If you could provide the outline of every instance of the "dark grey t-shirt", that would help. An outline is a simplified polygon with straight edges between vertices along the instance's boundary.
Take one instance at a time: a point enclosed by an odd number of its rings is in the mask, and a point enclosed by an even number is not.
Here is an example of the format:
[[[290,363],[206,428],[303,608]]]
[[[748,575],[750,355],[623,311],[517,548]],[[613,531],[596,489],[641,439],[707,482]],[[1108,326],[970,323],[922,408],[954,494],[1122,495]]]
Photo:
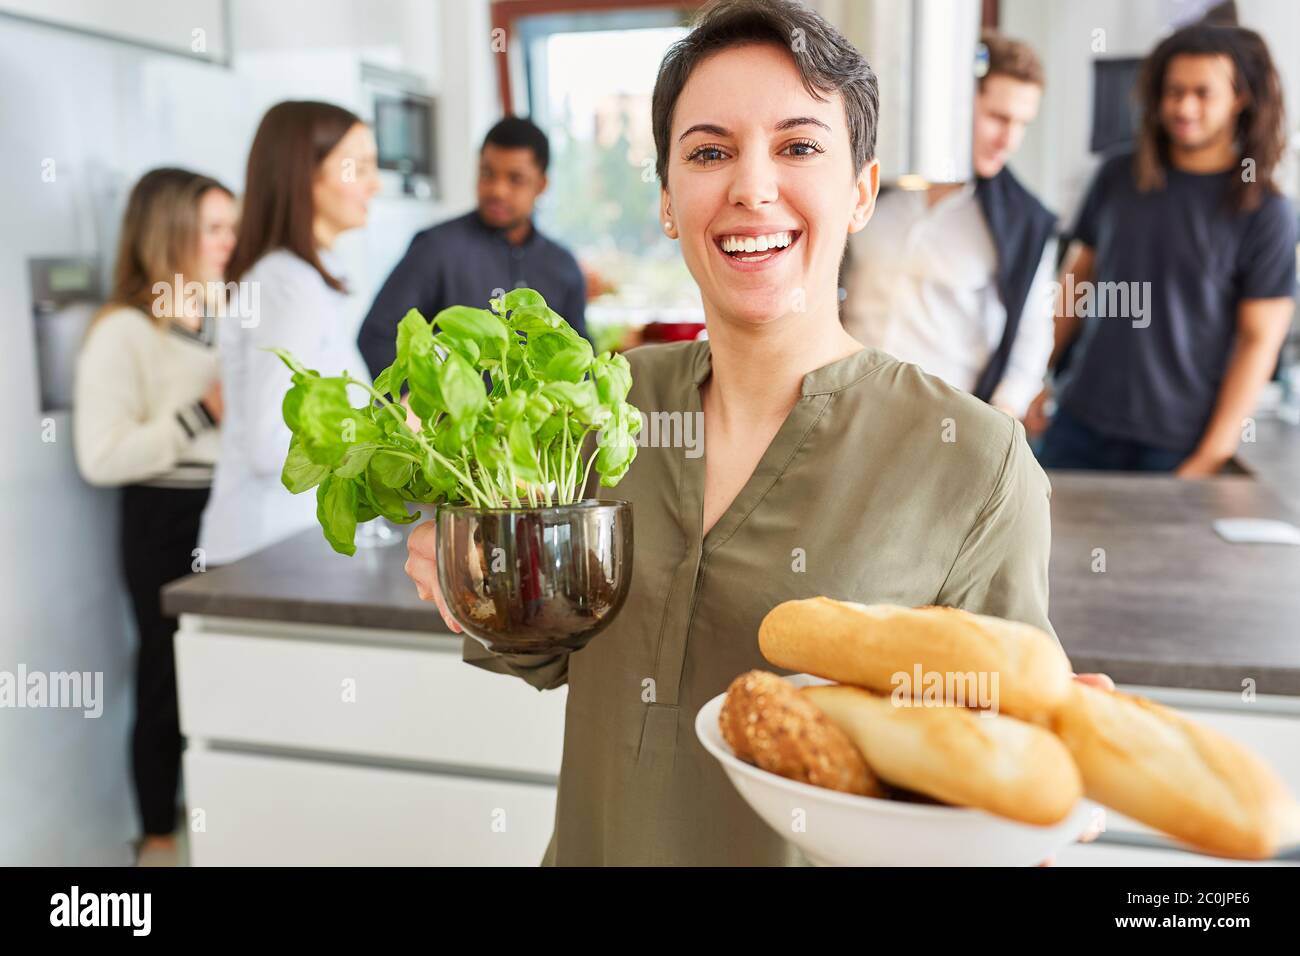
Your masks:
[[[1235,214],[1225,205],[1230,178],[1241,173],[1193,174],[1170,169],[1165,189],[1139,193],[1132,174],[1133,156],[1127,152],[1104,161],[1090,187],[1072,234],[1095,251],[1093,314],[1085,320],[1062,388],[1061,405],[1068,413],[1098,432],[1173,450],[1192,450],[1208,424],[1234,341],[1238,306],[1242,300],[1293,296],[1296,278],[1296,221],[1289,201],[1274,194],[1253,211]]]

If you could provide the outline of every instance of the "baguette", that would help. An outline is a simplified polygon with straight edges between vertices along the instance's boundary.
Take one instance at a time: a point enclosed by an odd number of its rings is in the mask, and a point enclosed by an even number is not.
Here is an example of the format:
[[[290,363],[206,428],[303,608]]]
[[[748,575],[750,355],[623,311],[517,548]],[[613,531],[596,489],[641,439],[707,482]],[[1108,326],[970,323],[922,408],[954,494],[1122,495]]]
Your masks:
[[[1283,843],[1296,838],[1297,809],[1278,775],[1258,757],[1229,738],[1170,709],[1142,698],[1076,684],[1067,704],[1056,712],[1052,726],[1071,751],[1082,773],[1088,796],[1138,821],[1169,834],[1201,850],[1227,857],[1261,859],[1272,857]]]
[[[862,688],[840,685],[804,687],[800,692],[852,740],[870,767],[883,781],[957,806],[970,807],[1029,824],[1052,825],[1066,818],[1083,794],[1079,772],[1065,746],[1049,730],[1006,716],[979,713],[959,706],[899,706]]]
[[[901,674],[910,681],[917,667],[925,675],[984,674],[990,687],[996,674],[997,709],[1015,717],[1046,724],[1051,712],[1067,699],[1073,675],[1066,655],[1050,635],[1032,626],[945,607],[906,608],[892,605],[867,605],[817,597],[783,602],[767,613],[759,628],[760,652],[772,665],[883,693],[893,692]]]

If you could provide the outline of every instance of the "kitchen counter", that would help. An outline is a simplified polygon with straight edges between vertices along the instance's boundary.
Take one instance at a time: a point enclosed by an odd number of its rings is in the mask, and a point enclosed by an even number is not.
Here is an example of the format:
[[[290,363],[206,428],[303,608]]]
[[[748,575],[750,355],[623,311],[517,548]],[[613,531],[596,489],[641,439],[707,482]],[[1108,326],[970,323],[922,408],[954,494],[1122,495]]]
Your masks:
[[[1253,679],[1257,693],[1300,696],[1300,546],[1226,543],[1212,529],[1213,519],[1232,517],[1278,518],[1300,525],[1300,515],[1254,477],[1228,476],[1188,481],[1162,476],[1101,475],[1085,472],[1053,472],[1050,618],[1077,671],[1109,673],[1118,683],[1241,692],[1245,678]]]
[[[409,528],[397,528],[398,540],[388,546],[358,549],[352,558],[334,552],[318,529],[308,530],[236,562],[184,578],[163,588],[163,607],[170,616],[188,613],[288,622],[450,634],[433,604],[420,601],[403,567],[407,557],[405,534]]]
[[[187,802],[205,813],[207,827],[192,834],[192,861],[197,865],[532,865],[540,860],[550,834],[562,750],[566,687],[540,694],[526,684],[462,664],[460,636],[449,634],[433,605],[419,601],[403,570],[405,543],[339,556],[314,528],[241,561],[183,579],[164,588],[164,609],[180,618],[176,649]],[[1199,481],[1089,472],[1052,472],[1051,618],[1077,672],[1108,672],[1120,686],[1176,708],[1255,749],[1300,795],[1300,547],[1227,544],[1210,527],[1220,517],[1280,518],[1299,524],[1300,429],[1263,421],[1255,442],[1238,457],[1242,472]],[[1224,862],[1188,852],[1134,821],[1110,812],[1098,843],[1072,846],[1057,857],[1060,865],[1204,865]],[[1293,850],[1275,862],[1300,860]]]
[[[1300,426],[1284,422],[1271,415],[1261,415],[1256,422],[1254,441],[1241,443],[1235,458],[1244,471],[1257,479],[1285,501],[1296,511],[1300,513]]]
[[[1189,482],[1162,476],[1126,476],[1079,472],[1052,473],[1051,619],[1078,672],[1108,672],[1118,683],[1240,692],[1244,678],[1252,678],[1258,693],[1300,696],[1300,548],[1274,545],[1231,545],[1216,536],[1210,522],[1219,517],[1278,517],[1300,524],[1300,516],[1261,481],[1241,475]],[[359,551],[352,559],[333,552],[318,531],[308,531],[234,564],[194,575],[164,589],[164,607],[170,612],[447,635],[447,630],[433,605],[420,601],[402,569],[407,555],[403,544]],[[1105,571],[1093,571],[1103,555]]]

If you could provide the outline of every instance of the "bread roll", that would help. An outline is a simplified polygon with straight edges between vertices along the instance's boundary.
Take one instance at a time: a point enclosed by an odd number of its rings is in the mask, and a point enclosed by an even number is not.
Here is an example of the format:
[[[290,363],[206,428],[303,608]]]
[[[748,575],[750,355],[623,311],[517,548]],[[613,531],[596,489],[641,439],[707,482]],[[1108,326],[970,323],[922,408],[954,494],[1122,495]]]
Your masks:
[[[804,687],[800,692],[854,742],[874,772],[885,782],[922,793],[954,806],[973,807],[1007,818],[1031,824],[1051,825],[1067,817],[1083,794],[1079,772],[1064,745],[1047,729],[1006,716],[984,714],[958,706],[898,706],[885,697],[842,684]]]
[[[1065,701],[1073,678],[1068,658],[1051,636],[1032,626],[945,607],[906,608],[890,605],[865,605],[820,597],[782,602],[771,610],[759,625],[760,651],[773,665],[884,693],[894,691],[896,675],[905,675],[910,686],[918,664],[922,675],[984,674],[987,686],[992,687],[992,675],[997,674],[997,710],[1013,716],[1045,723],[1051,711]]]
[[[776,674],[755,670],[738,676],[730,686],[719,715],[719,725],[724,738],[736,756],[771,772],[805,783],[863,796],[883,796],[884,790],[848,737],[812,705],[802,698],[795,687]]]
[[[1234,741],[1170,709],[1143,698],[1076,684],[1066,705],[1056,712],[1052,726],[1071,751],[1082,773],[1088,796],[1126,815],[1206,851],[1228,857],[1259,859],[1272,857],[1283,842],[1293,837],[1296,807],[1277,774],[1259,758]]]

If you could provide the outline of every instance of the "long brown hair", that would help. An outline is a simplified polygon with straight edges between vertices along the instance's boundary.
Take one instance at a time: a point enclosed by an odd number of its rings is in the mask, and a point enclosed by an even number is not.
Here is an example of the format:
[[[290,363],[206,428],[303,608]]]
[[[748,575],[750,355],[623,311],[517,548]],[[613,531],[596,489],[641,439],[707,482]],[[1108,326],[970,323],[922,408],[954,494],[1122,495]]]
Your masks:
[[[1134,170],[1137,187],[1143,191],[1164,188],[1169,159],[1169,138],[1160,116],[1165,76],[1170,60],[1179,55],[1226,55],[1233,63],[1235,92],[1247,100],[1237,120],[1236,139],[1241,158],[1253,160],[1254,176],[1232,176],[1227,201],[1236,212],[1256,209],[1266,195],[1278,192],[1273,175],[1285,147],[1284,108],[1281,84],[1264,40],[1256,32],[1239,27],[1199,23],[1180,29],[1160,43],[1142,65],[1135,90],[1142,112]]]
[[[146,172],[135,185],[129,196],[119,238],[111,289],[104,306],[96,313],[96,319],[122,306],[133,307],[159,320],[166,319],[153,307],[157,297],[154,288],[157,283],[173,284],[176,275],[193,275],[198,245],[200,200],[210,190],[215,189],[233,198],[233,193],[217,180],[185,169],[165,167]]]
[[[237,282],[264,254],[283,247],[314,267],[329,287],[344,292],[344,283],[329,273],[319,259],[313,230],[314,210],[312,184],[321,162],[361,119],[342,107],[318,101],[286,101],[273,106],[264,116],[255,135],[249,156],[241,222],[233,252],[227,268],[227,279]]]

